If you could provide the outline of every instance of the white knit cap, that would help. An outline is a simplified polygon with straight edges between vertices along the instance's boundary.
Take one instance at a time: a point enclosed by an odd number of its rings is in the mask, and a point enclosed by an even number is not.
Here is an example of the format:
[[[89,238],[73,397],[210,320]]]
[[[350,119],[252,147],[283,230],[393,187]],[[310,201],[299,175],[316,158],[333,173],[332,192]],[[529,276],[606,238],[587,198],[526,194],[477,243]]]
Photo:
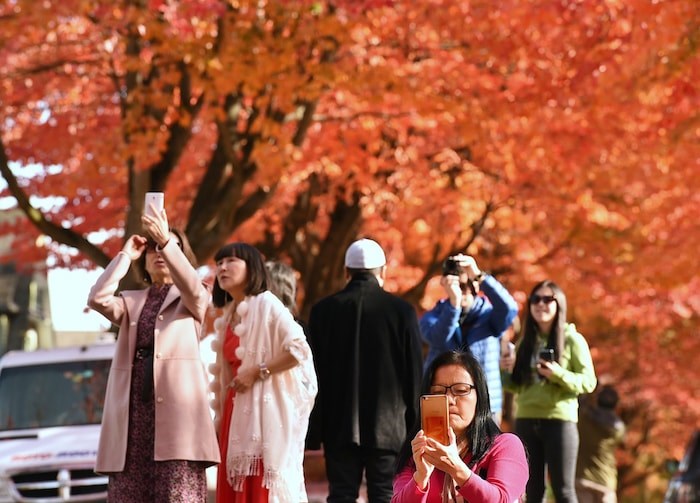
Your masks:
[[[380,245],[376,242],[370,239],[360,239],[351,244],[348,248],[345,255],[345,267],[353,269],[373,269],[386,265],[386,257]]]

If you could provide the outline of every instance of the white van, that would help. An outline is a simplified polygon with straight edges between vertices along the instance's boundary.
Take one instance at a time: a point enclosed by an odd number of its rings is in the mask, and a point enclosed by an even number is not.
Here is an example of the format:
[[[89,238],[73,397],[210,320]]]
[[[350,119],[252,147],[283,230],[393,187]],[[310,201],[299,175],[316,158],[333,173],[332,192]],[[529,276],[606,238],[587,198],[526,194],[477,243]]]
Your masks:
[[[114,342],[83,346],[26,352],[13,350],[0,358],[0,503],[13,502],[83,502],[106,501],[108,477],[93,473],[94,469],[107,379],[114,350]]]

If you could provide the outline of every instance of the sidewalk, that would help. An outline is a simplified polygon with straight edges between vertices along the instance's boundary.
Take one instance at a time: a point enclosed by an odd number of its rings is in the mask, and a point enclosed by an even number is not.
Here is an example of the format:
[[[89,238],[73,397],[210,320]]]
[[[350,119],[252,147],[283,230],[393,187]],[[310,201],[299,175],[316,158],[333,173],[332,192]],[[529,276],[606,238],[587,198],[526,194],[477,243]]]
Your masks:
[[[326,503],[326,499],[328,494],[328,486],[326,481],[318,482],[310,482],[306,481],[306,486],[308,498],[308,503]]]
[[[328,495],[328,485],[325,474],[325,464],[322,450],[315,451],[307,450],[304,455],[304,474],[308,499],[308,503],[325,503]]]
[[[319,482],[311,482],[306,481],[306,486],[308,498],[308,503],[326,503],[326,499],[328,495],[328,486],[327,481]],[[360,489],[360,495],[356,503],[367,503],[366,487],[364,481]]]
[[[317,451],[305,451],[304,462],[304,467],[305,481],[308,498],[308,503],[326,503],[326,499],[328,495],[328,484],[325,473],[325,464],[323,456],[323,450]],[[366,483],[363,481],[360,490],[360,494],[357,503],[367,503]],[[215,502],[215,492],[210,490],[208,498],[209,503]],[[215,472],[211,475],[216,480]]]
[[[328,495],[328,484],[325,474],[325,464],[322,450],[314,451],[305,450],[304,465],[305,481],[309,503],[326,503],[326,499]],[[366,485],[363,480],[360,490],[360,494],[357,503],[367,503]]]
[[[328,494],[328,488],[327,481],[325,481],[306,482],[306,486],[308,498],[308,503],[326,503],[326,499]],[[360,498],[358,498],[358,503],[367,503],[366,490],[363,483],[361,490]],[[215,491],[210,490],[208,497],[208,503],[215,503]]]

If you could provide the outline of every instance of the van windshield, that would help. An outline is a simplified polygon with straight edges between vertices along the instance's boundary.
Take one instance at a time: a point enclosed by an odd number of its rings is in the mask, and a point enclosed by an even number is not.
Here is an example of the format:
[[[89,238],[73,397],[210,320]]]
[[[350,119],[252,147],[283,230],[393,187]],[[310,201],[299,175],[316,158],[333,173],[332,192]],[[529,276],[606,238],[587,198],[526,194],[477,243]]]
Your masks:
[[[110,366],[110,360],[88,360],[4,368],[0,374],[0,431],[72,425],[98,424],[101,422],[107,378]]]

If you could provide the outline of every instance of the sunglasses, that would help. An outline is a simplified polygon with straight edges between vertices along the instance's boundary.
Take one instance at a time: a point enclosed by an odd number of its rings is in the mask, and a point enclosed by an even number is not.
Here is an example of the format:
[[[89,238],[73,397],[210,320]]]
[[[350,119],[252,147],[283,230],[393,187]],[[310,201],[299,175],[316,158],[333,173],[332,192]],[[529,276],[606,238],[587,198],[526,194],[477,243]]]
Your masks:
[[[540,303],[541,302],[546,303],[544,304],[549,304],[556,301],[556,297],[552,295],[540,295],[534,294],[530,297],[529,301],[531,305],[535,305]]]
[[[146,243],[146,251],[148,252],[152,252],[157,251],[157,244],[155,241],[149,240]],[[178,246],[181,250],[183,250],[183,246],[181,242],[177,240],[176,241],[176,242]]]

